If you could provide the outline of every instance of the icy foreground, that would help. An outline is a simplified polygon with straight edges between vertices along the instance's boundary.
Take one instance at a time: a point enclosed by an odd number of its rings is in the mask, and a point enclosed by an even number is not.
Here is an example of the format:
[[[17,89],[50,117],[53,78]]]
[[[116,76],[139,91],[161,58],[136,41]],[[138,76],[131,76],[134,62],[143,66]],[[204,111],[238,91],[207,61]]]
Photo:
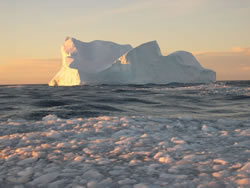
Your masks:
[[[115,43],[103,41],[94,41],[89,43],[81,42],[73,38],[66,38],[66,39],[61,49],[63,62],[61,70],[57,74],[49,83],[50,86],[67,86],[85,84],[145,84],[149,83],[164,84],[175,82],[180,83],[207,83],[216,81],[216,74],[213,70],[204,69],[191,53],[183,51],[178,51],[167,56],[162,56],[160,49],[156,41],[149,42],[133,48],[129,45],[120,45]]]
[[[249,159],[250,153],[249,143],[250,137],[250,120],[239,120],[221,119],[217,120],[181,119],[174,119],[151,117],[109,117],[83,118],[63,120],[53,115],[45,116],[42,121],[31,122],[10,120],[6,122],[0,122],[0,187],[13,187],[18,184],[24,187],[92,187],[121,187],[125,188],[168,187],[250,187],[250,163]]]

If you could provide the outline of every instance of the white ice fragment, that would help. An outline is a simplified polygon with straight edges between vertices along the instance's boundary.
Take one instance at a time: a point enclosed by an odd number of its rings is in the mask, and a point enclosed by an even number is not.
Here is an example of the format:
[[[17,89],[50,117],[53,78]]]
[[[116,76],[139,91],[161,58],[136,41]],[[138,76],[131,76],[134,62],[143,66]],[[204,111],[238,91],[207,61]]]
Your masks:
[[[193,167],[192,168],[192,163],[188,162],[185,162],[185,163],[173,165],[170,166],[172,167],[168,169],[168,172],[173,173],[180,174],[183,170],[184,169],[192,169]]]
[[[45,174],[41,176],[38,177],[31,182],[29,183],[33,186],[37,186],[39,184],[44,185],[44,186],[56,179],[59,175],[59,173],[57,172],[53,172],[51,173]]]
[[[112,183],[113,182],[111,178],[107,178],[103,180],[98,183],[100,186],[105,187],[109,187]]]
[[[176,137],[172,137],[171,139],[171,143],[172,142],[176,144],[184,144],[185,142],[185,141],[180,139]]]
[[[48,188],[59,188],[63,187],[63,186],[65,182],[65,180],[59,180],[49,183]]]
[[[222,170],[224,171],[215,172],[211,175],[213,175],[213,177],[220,178],[224,178],[228,176],[229,176],[229,172],[226,170]]]
[[[222,137],[223,136],[228,136],[228,132],[226,131],[220,131]]]
[[[169,155],[165,152],[163,151],[161,151],[157,153],[153,156],[154,159],[159,161],[161,163],[169,163],[173,162],[173,160],[170,155]]]
[[[33,173],[33,168],[32,167],[28,167],[22,171],[18,172],[17,174],[20,176],[24,177],[28,177],[32,175]]]
[[[148,137],[149,136],[145,133],[139,137],[144,138]]]
[[[17,165],[27,165],[36,161],[37,161],[37,158],[29,158],[22,160],[17,163]]]
[[[25,176],[17,177],[9,176],[8,178],[7,176],[7,181],[8,181],[12,183],[19,184],[23,184],[28,182],[30,178],[29,176]]]
[[[87,188],[98,188],[98,182],[93,180],[89,181],[87,184]]]
[[[61,134],[59,132],[52,130],[46,134],[46,136],[52,138],[57,139],[61,137]]]
[[[240,134],[242,136],[250,136],[250,129],[248,129],[241,131]]]
[[[48,115],[42,118],[43,121],[55,121],[59,118],[55,115],[51,114]]]
[[[205,159],[205,156],[201,155],[197,155],[192,154],[188,155],[187,155],[183,157],[183,160],[192,161],[193,162],[197,162],[201,161]]]
[[[118,180],[118,184],[123,185],[135,184],[136,182],[136,180],[127,178],[124,179],[119,181]]]
[[[147,168],[148,171],[152,171],[157,170],[155,169],[161,167],[161,164],[150,164]]]
[[[179,151],[191,149],[193,148],[193,145],[188,144],[184,143],[185,144],[178,144],[176,145],[172,148],[168,148],[166,149],[170,152],[179,150]]]
[[[217,123],[218,121],[218,124],[223,125],[232,125],[236,123],[236,121],[229,119],[231,120],[225,119],[218,119]]]
[[[130,161],[129,164],[131,166],[135,166],[141,163],[141,161],[139,160],[134,159]]]
[[[84,157],[82,156],[76,156],[74,159],[74,161],[78,162],[82,162],[84,159]]]
[[[238,163],[234,164],[229,168],[234,169],[238,169],[242,167],[242,164],[241,163]]]
[[[150,186],[147,186],[149,185],[142,183],[138,183],[140,184],[136,184],[132,187],[135,188],[150,188]]]
[[[250,184],[250,179],[248,178],[242,178],[244,179],[240,179],[236,180],[236,183],[239,185],[246,186],[244,185],[249,186]]]
[[[166,154],[166,152],[164,151],[160,151],[156,153],[153,157],[154,159],[158,159],[162,156]]]
[[[124,170],[122,169],[118,169],[116,170],[117,169],[109,171],[109,174],[113,176],[118,176],[124,173]]]
[[[204,124],[202,127],[202,131],[207,132],[216,132],[217,130]]]
[[[174,160],[169,156],[171,155],[166,155],[161,157],[157,160],[161,163],[172,163]]]
[[[223,165],[227,165],[227,161],[226,161],[222,159],[221,159],[217,158],[219,159],[214,159],[213,162],[219,164]]]
[[[36,151],[32,151],[32,157],[35,158],[43,158],[47,155],[46,154],[45,152]]]
[[[72,144],[67,142],[61,142],[63,143],[58,143],[56,147],[59,148],[71,148],[72,146]]]
[[[218,171],[224,170],[226,167],[225,165],[214,165],[213,168],[213,170]]]
[[[14,122],[10,121],[9,123],[8,121],[8,125],[16,126],[20,126],[22,124],[19,122]]]
[[[83,178],[87,179],[88,180],[99,180],[103,179],[103,175],[96,170],[95,169],[91,169],[89,170],[83,174]]]
[[[244,163],[246,164],[241,168],[237,171],[244,172],[250,175],[250,162],[246,162],[248,163]]]
[[[181,175],[171,174],[167,174],[163,173],[162,175],[161,173],[159,178],[164,180],[173,179],[185,179],[188,177],[185,175]]]
[[[16,185],[12,188],[25,188],[24,185]]]
[[[121,130],[113,134],[113,137],[120,137],[125,136],[129,136],[134,134],[134,132],[135,131],[125,129]]]
[[[222,186],[215,182],[211,180],[210,179],[209,183],[203,183],[198,185],[197,188],[218,188],[222,187]]]
[[[103,158],[98,158],[97,160],[96,158],[97,164],[102,165],[108,165],[111,161],[111,160]]]

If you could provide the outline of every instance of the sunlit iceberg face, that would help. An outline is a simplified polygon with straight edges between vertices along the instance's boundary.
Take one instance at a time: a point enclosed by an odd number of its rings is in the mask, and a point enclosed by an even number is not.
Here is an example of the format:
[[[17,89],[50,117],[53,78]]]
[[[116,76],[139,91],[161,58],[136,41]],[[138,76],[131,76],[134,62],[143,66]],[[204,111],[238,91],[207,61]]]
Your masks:
[[[77,52],[77,48],[74,41],[75,41],[75,39],[68,37],[67,37],[64,42],[63,47],[62,45],[62,50],[64,53],[69,55],[70,57],[72,54],[76,54]]]

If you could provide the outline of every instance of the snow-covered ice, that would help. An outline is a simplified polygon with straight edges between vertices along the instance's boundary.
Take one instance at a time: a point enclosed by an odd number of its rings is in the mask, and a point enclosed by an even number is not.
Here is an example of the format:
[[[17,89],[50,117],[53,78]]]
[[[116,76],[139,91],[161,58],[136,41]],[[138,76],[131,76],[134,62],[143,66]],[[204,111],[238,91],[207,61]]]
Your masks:
[[[61,119],[54,115],[48,115],[40,121],[23,121],[11,120],[0,122],[0,187],[86,187],[129,187],[133,188],[148,187],[243,187],[249,187],[250,171],[250,150],[249,143],[250,119],[239,120],[222,119],[218,120],[207,120],[187,118],[170,118],[146,116],[103,116],[92,118]]]

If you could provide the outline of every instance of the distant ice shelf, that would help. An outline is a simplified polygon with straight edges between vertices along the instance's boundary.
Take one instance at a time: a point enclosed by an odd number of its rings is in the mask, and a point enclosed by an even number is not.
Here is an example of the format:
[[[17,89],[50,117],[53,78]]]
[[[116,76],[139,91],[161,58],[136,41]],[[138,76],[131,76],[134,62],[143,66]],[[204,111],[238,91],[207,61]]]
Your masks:
[[[147,42],[133,49],[130,45],[122,45],[112,42],[96,40],[88,43],[80,41],[67,36],[61,48],[62,58],[62,68],[49,83],[50,86],[71,86],[85,84],[146,84],[150,83],[157,84],[165,84],[174,82],[179,83],[207,83],[216,81],[216,73],[211,70],[203,68],[197,60],[191,53],[183,51],[178,51],[166,56],[162,56],[161,51],[156,41]]]

